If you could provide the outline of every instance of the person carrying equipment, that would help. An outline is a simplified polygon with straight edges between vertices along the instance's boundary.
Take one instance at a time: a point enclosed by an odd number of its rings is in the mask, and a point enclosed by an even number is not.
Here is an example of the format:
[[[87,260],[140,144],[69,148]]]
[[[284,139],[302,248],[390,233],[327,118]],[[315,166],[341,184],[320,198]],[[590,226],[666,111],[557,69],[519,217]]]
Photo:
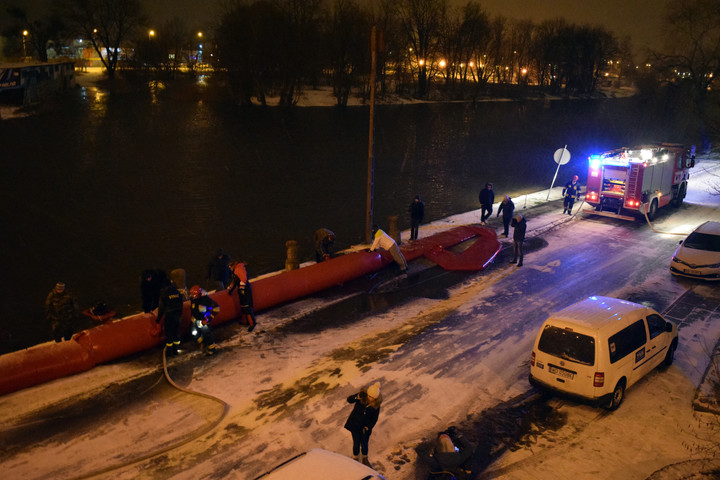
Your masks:
[[[219,312],[220,308],[218,304],[207,295],[207,292],[197,285],[190,288],[190,301],[192,321],[191,329],[191,333],[202,347],[205,354],[210,356],[215,354],[216,350],[215,341],[210,327],[210,323]]]

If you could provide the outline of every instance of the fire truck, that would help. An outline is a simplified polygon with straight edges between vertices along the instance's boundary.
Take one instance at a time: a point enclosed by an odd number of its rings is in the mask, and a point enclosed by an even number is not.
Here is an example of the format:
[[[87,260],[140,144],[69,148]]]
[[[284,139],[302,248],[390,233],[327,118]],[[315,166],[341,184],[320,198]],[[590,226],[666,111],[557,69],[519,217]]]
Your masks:
[[[589,168],[585,201],[591,208],[585,208],[584,213],[600,215],[634,221],[638,216],[646,215],[649,220],[655,219],[658,209],[670,204],[679,208],[686,196],[689,171],[695,165],[695,145],[688,151],[683,145],[663,143],[643,145],[631,148],[622,148],[589,156]]]

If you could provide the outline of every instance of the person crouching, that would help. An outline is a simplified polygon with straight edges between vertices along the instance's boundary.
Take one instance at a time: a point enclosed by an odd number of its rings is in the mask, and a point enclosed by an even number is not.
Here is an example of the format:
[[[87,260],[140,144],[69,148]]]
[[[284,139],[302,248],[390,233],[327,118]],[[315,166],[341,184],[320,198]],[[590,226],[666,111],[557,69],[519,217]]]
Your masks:
[[[191,327],[191,332],[201,346],[206,355],[214,355],[216,347],[213,334],[210,327],[210,323],[219,312],[220,308],[216,301],[211,299],[203,289],[197,285],[190,288],[190,304],[193,323]]]

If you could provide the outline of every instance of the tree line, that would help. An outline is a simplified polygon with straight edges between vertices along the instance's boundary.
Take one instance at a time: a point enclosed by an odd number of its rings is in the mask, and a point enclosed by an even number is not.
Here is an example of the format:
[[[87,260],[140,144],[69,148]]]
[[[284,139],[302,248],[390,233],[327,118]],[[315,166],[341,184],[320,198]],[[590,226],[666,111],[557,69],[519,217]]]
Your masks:
[[[479,0],[469,0],[461,6],[450,6],[446,0],[227,0],[212,29],[203,33],[202,43],[186,22],[176,17],[158,28],[156,36],[149,33],[150,22],[140,0],[57,0],[50,11],[31,19],[21,7],[9,8],[3,27],[5,57],[19,56],[21,29],[30,32],[22,41],[38,60],[45,61],[49,50],[73,56],[73,39],[81,38],[98,56],[110,78],[119,68],[174,73],[184,69],[193,72],[199,61],[199,44],[203,45],[203,63],[214,70],[216,79],[223,79],[238,104],[265,103],[268,96],[280,97],[280,105],[295,105],[303,88],[331,85],[339,106],[346,106],[351,90],[367,96],[370,85],[370,33],[377,30],[376,85],[378,95],[393,94],[425,99],[436,93],[447,99],[481,95],[491,85],[532,85],[553,93],[586,94],[594,93],[604,76],[625,77],[636,75],[629,39],[620,39],[602,26],[572,24],[561,18],[539,22],[488,15]],[[653,53],[653,75],[670,78],[678,71],[687,72],[698,102],[704,102],[720,64],[720,4],[715,0],[671,0],[667,11],[668,45],[665,54]]]

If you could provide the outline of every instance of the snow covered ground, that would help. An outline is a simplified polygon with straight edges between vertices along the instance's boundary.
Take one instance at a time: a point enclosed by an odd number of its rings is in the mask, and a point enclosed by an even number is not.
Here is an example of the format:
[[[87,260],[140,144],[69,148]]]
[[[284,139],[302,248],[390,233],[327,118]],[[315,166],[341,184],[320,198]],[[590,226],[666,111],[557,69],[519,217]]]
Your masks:
[[[706,219],[720,220],[718,198],[707,193],[720,171],[720,159],[714,158],[697,166],[686,204],[680,212],[660,216],[654,227],[659,234],[637,224],[572,218],[559,213],[560,188],[542,192],[514,199],[519,212],[529,217],[526,262],[522,269],[509,265],[504,251],[493,267],[432,294],[420,294],[365,315],[331,306],[346,301],[342,295],[310,298],[260,314],[258,328],[252,333],[232,325],[218,330],[221,353],[206,359],[187,344],[184,354],[168,363],[168,372],[178,389],[164,379],[158,350],[101,366],[88,372],[0,397],[0,467],[8,478],[102,478],[251,479],[301,451],[319,447],[349,455],[352,441],[342,425],[350,410],[345,398],[364,386],[379,380],[384,399],[379,422],[370,441],[371,461],[390,480],[424,478],[415,451],[435,433],[454,423],[480,441],[492,432],[472,429],[532,395],[527,381],[529,348],[539,325],[548,313],[593,293],[646,301],[662,312],[689,295],[717,299],[716,286],[674,280],[667,271],[669,257],[680,238]],[[692,402],[720,333],[720,315],[716,309],[702,318],[685,315],[680,326],[681,346],[671,369],[655,372],[629,390],[624,404],[613,414],[570,402],[551,400],[549,417],[558,419],[557,425],[530,428],[524,440],[504,449],[494,440],[494,452],[482,478],[524,479],[617,478],[682,478],[709,465],[720,444],[718,416],[694,412]],[[478,222],[480,212],[474,211],[422,226],[421,237],[455,225]],[[422,291],[422,285],[414,284],[413,293]]]

